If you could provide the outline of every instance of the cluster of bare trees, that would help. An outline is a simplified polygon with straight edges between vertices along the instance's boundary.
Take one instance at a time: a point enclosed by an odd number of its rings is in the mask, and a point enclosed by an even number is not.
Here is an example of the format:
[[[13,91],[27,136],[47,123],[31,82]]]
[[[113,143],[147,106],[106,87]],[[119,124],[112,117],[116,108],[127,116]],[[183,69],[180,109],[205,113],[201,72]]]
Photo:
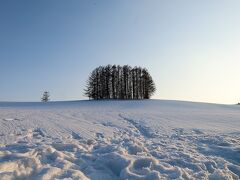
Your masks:
[[[122,66],[110,65],[105,66],[100,66],[93,70],[89,77],[85,91],[85,95],[92,99],[148,99],[152,96],[156,89],[153,81],[151,76],[146,68],[136,67],[132,68],[127,65]]]

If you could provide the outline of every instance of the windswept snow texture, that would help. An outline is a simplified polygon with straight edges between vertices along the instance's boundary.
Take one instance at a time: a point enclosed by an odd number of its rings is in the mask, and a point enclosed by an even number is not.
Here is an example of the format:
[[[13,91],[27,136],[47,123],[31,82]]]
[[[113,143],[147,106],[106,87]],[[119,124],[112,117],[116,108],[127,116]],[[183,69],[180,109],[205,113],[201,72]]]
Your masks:
[[[0,103],[0,179],[62,179],[66,178],[77,179],[110,180],[129,179],[153,180],[158,179],[239,179],[240,175],[240,106],[171,101],[155,100],[145,100],[141,101],[87,101],[65,102],[35,103]]]

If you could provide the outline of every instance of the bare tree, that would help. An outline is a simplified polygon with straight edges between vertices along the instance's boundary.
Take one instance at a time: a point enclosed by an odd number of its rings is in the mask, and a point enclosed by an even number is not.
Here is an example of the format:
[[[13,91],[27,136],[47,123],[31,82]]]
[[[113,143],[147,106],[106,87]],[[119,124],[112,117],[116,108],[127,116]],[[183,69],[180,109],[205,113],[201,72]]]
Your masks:
[[[42,96],[41,100],[42,102],[46,102],[50,101],[50,95],[48,91],[45,91]]]

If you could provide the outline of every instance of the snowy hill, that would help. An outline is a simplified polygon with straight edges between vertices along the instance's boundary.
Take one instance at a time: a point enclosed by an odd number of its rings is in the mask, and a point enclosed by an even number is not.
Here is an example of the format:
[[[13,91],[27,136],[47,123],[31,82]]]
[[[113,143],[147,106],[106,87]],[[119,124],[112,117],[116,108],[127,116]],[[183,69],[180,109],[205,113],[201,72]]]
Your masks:
[[[62,179],[66,178],[79,179],[109,180],[116,179],[230,179],[239,179],[240,173],[240,106],[160,100],[145,100],[143,101],[84,101],[37,103],[10,103],[4,102],[0,103],[0,179],[28,178],[33,179]]]

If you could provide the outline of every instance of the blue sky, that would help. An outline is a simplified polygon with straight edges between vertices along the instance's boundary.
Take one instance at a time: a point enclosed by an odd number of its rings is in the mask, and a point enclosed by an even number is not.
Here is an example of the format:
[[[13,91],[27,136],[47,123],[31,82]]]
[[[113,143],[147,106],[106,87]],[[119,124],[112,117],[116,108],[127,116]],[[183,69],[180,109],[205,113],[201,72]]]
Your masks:
[[[185,0],[181,1],[175,0],[168,1],[152,0],[114,1],[72,0],[68,1],[62,0],[43,0],[39,1],[25,0],[1,0],[0,5],[0,78],[1,86],[0,101],[39,101],[43,90],[50,91],[52,100],[67,100],[84,99],[83,94],[85,83],[91,70],[100,65],[113,64],[125,64],[141,66],[148,68],[157,86],[157,92],[153,98],[160,99],[171,99],[223,103],[235,103],[240,101],[240,22],[240,1],[236,0],[229,1],[225,0],[205,0],[197,1]]]

